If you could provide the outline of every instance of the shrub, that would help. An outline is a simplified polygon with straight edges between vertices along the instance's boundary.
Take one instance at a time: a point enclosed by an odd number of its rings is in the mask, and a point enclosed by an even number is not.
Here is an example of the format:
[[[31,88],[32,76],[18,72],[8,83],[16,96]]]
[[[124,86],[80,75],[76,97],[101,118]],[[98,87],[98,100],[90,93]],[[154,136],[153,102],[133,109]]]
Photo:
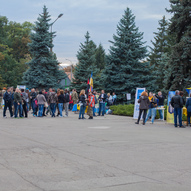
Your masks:
[[[115,115],[130,116],[133,116],[134,110],[134,105],[132,104],[128,104],[130,105],[119,105],[115,106],[117,105],[113,106],[110,106],[110,108],[113,112],[111,113]]]
[[[130,104],[128,105],[116,105],[110,106],[111,111],[112,109],[112,114],[115,115],[129,116],[133,116],[134,112],[134,104]],[[167,112],[167,105],[163,106],[165,107],[164,115],[164,119],[166,120]],[[159,113],[157,109],[156,118],[157,119],[159,119],[160,115],[159,117]]]

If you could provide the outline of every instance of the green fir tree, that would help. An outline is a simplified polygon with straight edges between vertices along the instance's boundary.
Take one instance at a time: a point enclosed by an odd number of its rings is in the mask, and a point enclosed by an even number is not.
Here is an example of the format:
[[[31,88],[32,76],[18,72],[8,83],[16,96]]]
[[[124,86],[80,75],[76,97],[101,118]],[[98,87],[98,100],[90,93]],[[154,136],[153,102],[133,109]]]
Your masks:
[[[172,41],[171,43],[170,40],[171,39],[168,33],[168,28],[169,26],[167,21],[165,18],[165,16],[163,16],[163,17],[159,22],[158,32],[154,32],[155,38],[154,36],[154,41],[151,41],[154,48],[150,47],[151,51],[148,60],[149,61],[151,66],[153,66],[153,68],[152,75],[154,76],[156,83],[155,81],[156,86],[157,84],[158,90],[162,90],[164,87],[163,80],[164,82],[165,74],[164,76],[165,70],[165,65],[166,57],[170,54]]]
[[[103,75],[105,86],[106,92],[116,92],[120,100],[123,101],[125,93],[131,93],[132,97],[134,97],[135,93],[137,87],[144,87],[149,88],[153,90],[154,86],[152,77],[150,76],[150,72],[153,68],[150,68],[148,63],[141,62],[147,55],[147,51],[143,41],[142,42],[143,37],[143,33],[139,31],[138,27],[136,27],[135,22],[135,17],[132,12],[129,8],[127,8],[122,18],[118,24],[117,29],[117,34],[113,36],[114,42],[113,40],[112,45],[110,48],[110,53],[107,59],[108,59]]]
[[[95,64],[96,62],[95,56],[96,46],[95,44],[90,38],[89,32],[87,32],[85,36],[85,40],[84,44],[80,43],[80,48],[77,54],[78,63],[75,67],[74,74],[73,72],[74,78],[72,83],[72,87],[77,89],[77,91],[88,88],[87,87],[87,82],[91,75],[91,71],[93,74],[93,82],[94,88],[97,88],[99,84],[98,74],[99,70],[97,68]]]
[[[23,79],[23,83],[29,88],[36,88],[40,89],[45,88],[47,89],[51,87],[56,88],[60,86],[59,81],[65,78],[66,78],[66,73],[65,75],[64,71],[59,70],[59,63],[56,58],[55,56],[50,50],[53,46],[52,42],[52,38],[55,34],[49,32],[49,28],[51,24],[49,24],[50,20],[50,16],[47,10],[46,6],[44,6],[42,15],[41,13],[35,23],[34,32],[35,30],[35,32],[31,34],[31,43],[29,43],[29,46],[32,57],[31,61],[27,63],[29,65],[29,69],[24,73]]]
[[[106,56],[105,51],[101,43],[100,43],[96,50],[95,55],[96,61],[96,65],[97,67],[100,71],[104,69],[105,67],[106,60]]]
[[[166,76],[168,83],[166,83],[165,89],[170,90],[177,90],[175,89],[184,90],[186,88],[191,86],[191,32],[191,1],[189,0],[170,0],[171,5],[171,8],[167,11],[173,15],[170,21],[169,33],[174,35],[175,37],[175,44],[172,48],[172,52],[171,53],[169,62],[168,67],[170,69],[167,75]]]

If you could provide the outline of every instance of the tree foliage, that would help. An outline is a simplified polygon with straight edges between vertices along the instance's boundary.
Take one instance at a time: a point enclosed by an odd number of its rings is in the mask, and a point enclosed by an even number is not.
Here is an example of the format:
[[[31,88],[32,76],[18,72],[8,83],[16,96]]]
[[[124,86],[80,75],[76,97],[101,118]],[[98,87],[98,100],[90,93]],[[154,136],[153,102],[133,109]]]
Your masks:
[[[85,42],[80,44],[80,48],[77,54],[78,62],[78,63],[75,68],[74,73],[74,79],[72,85],[72,87],[77,89],[79,91],[82,89],[86,89],[87,85],[88,77],[89,79],[92,71],[93,75],[93,79],[94,87],[95,89],[99,84],[98,73],[99,71],[96,66],[96,57],[95,59],[96,46],[95,44],[90,38],[89,32],[87,32],[85,36]]]
[[[166,11],[174,15],[172,17],[170,20],[169,33],[173,35],[174,35],[175,44],[172,48],[171,53],[169,60],[168,67],[170,69],[168,74],[166,76],[168,83],[166,83],[165,89],[174,90],[178,89],[181,90],[185,90],[185,88],[190,87],[191,83],[191,15],[190,17],[191,11],[191,1],[189,0],[170,0],[170,9]]]
[[[28,22],[25,22],[22,24],[10,21],[9,23],[8,19],[4,16],[0,16],[0,65],[1,71],[0,69],[0,74],[5,84],[16,87],[16,85],[20,84],[22,80],[23,72],[27,70],[27,66],[25,62],[31,59],[29,51],[27,45],[30,41],[29,37],[32,29],[32,24]]]
[[[32,60],[27,63],[29,65],[29,69],[24,73],[23,82],[25,84],[30,88],[40,88],[38,89],[47,88],[45,89],[52,87],[56,88],[60,86],[59,84],[60,80],[61,80],[67,77],[63,70],[59,70],[59,64],[56,58],[56,57],[50,50],[53,46],[52,42],[52,38],[54,33],[50,33],[49,31],[50,23],[49,25],[50,20],[50,16],[47,10],[46,6],[44,6],[43,11],[44,12],[38,16],[36,23],[35,21],[34,33],[32,33],[30,39],[31,39],[31,43],[29,43],[29,49],[32,56]]]
[[[133,98],[137,87],[143,87],[150,88],[154,87],[153,81],[150,76],[150,70],[148,63],[142,61],[147,55],[147,51],[143,41],[142,42],[143,37],[143,33],[139,31],[138,27],[136,27],[135,22],[135,17],[132,12],[129,8],[127,8],[122,18],[118,24],[117,29],[116,35],[113,35],[113,41],[109,51],[110,52],[103,75],[105,79],[104,81],[106,92],[116,92],[118,98],[122,100],[125,93],[131,93]]]

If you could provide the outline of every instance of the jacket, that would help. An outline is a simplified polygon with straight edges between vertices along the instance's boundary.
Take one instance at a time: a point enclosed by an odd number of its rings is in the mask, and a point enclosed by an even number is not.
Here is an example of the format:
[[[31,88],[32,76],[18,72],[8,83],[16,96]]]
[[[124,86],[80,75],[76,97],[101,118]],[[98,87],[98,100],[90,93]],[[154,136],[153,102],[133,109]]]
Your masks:
[[[58,97],[58,103],[65,103],[65,96],[62,94],[61,93]]]
[[[15,92],[14,95],[14,102],[19,103],[23,102],[22,101],[21,94],[17,92]]]
[[[150,102],[147,96],[140,96],[139,101],[138,99],[138,103],[140,103],[139,109],[149,109],[149,106]]]
[[[158,106],[163,106],[164,104],[164,99],[165,99],[163,95],[161,96],[156,95],[156,96],[158,100]]]
[[[7,92],[7,90],[3,96],[4,101],[7,102],[12,102],[12,96],[11,92]]]
[[[38,93],[37,98],[38,105],[44,105],[46,101],[46,99],[44,95],[43,94],[39,94]]]
[[[79,101],[82,103],[86,103],[85,99],[85,95],[81,95],[79,98]]]
[[[27,102],[28,96],[28,94],[24,92],[21,94],[23,100],[26,102]]]
[[[191,112],[191,98],[188,98],[186,104],[187,112]]]
[[[88,105],[91,107],[95,107],[95,96],[93,95],[88,97],[88,103],[89,101]]]
[[[69,94],[67,93],[64,94],[65,100],[64,104],[65,103],[68,103],[70,100]]]
[[[76,104],[78,99],[78,95],[77,92],[72,92],[72,95],[71,96],[74,103],[75,104]]]
[[[102,101],[99,102],[105,103],[107,98],[107,96],[104,92],[103,99],[101,96],[103,95],[101,94],[98,99]]]
[[[48,97],[48,103],[57,103],[57,93],[55,92],[50,92],[49,96]]]
[[[35,99],[37,95],[36,92],[33,92],[30,94],[31,98],[32,96],[31,101],[35,101],[33,100]]]
[[[173,108],[182,108],[183,106],[183,100],[181,96],[177,95],[173,96],[171,100],[171,104]]]
[[[156,108],[157,106],[157,101],[153,96],[151,100],[149,100],[150,104],[149,105],[149,109]]]

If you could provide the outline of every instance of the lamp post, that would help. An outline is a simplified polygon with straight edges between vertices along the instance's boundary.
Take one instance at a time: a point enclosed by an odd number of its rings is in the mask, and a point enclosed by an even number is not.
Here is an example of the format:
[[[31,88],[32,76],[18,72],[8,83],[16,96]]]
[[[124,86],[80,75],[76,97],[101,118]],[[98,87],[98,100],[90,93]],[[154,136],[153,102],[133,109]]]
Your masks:
[[[52,29],[52,26],[59,18],[63,16],[62,12],[61,14],[59,14],[57,18],[54,22],[50,24],[51,28],[51,45],[53,41]],[[52,50],[52,46],[50,50],[52,53],[53,51]]]
[[[72,66],[72,61],[68,59],[65,59],[71,62],[71,66],[70,64],[71,68],[71,83],[72,81],[72,76],[73,78],[72,69],[73,64]]]

